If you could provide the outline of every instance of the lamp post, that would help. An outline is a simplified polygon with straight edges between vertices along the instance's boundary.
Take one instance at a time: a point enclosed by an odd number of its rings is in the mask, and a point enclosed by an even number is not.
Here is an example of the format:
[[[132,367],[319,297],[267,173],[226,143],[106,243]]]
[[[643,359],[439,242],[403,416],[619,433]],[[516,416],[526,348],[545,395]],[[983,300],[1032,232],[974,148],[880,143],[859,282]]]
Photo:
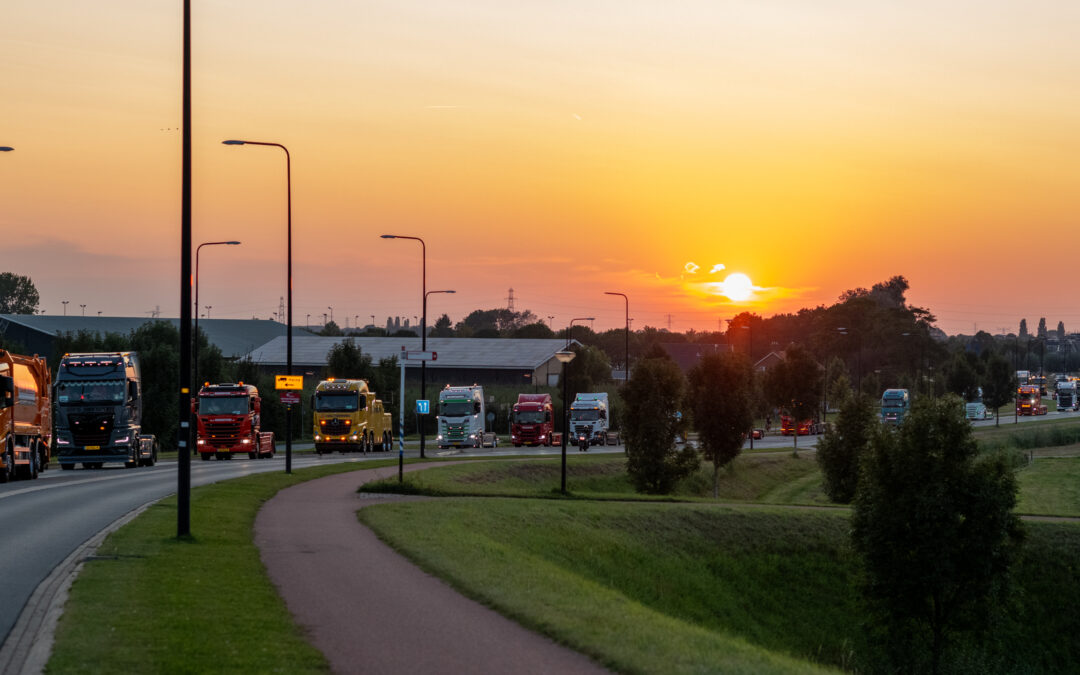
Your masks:
[[[569,431],[567,427],[566,420],[568,420],[568,407],[566,402],[567,396],[567,383],[566,378],[567,366],[576,356],[574,352],[567,349],[555,353],[556,358],[563,364],[561,373],[563,396],[564,427],[561,440],[561,493],[566,495],[566,469],[567,439]]]
[[[624,299],[625,317],[625,343],[624,378],[624,383],[628,382],[630,365],[629,358],[629,327],[628,304],[628,299],[625,294],[617,292],[605,292],[605,294],[616,296],[620,296]]]
[[[291,212],[291,157],[287,148],[282,144],[271,142],[259,142],[243,140],[224,140],[223,145],[254,145],[276,147],[285,151],[287,175],[287,375],[293,375],[292,363],[293,347],[292,322],[292,314],[293,310],[292,295],[293,286],[292,281]],[[286,473],[291,474],[292,462],[292,427],[291,404],[287,407],[286,426]]]
[[[330,322],[333,322],[333,308],[330,306],[328,306],[329,314],[330,318]]]
[[[180,337],[180,364],[178,400],[178,413],[177,538],[190,536],[190,500],[191,390],[192,383],[191,360],[192,345],[191,332],[192,291],[191,260],[192,233],[191,229],[192,203],[191,153],[192,139],[191,116],[191,41],[190,0],[183,0],[182,54],[182,121],[181,194]]]
[[[63,310],[63,316],[66,316],[66,307],[69,302],[68,300],[62,300]]]
[[[84,318],[85,314],[85,310],[86,304],[80,304],[81,312],[81,314]]]
[[[195,315],[194,320],[194,337],[192,341],[194,344],[192,370],[193,374],[192,381],[195,389],[197,392],[199,387],[198,370],[198,361],[199,339],[198,327],[199,277],[199,257],[202,247],[206,246],[225,245],[239,245],[240,241],[217,241],[215,242],[203,242],[196,247],[195,263],[194,294]]]
[[[421,329],[422,351],[426,351],[426,315],[427,301],[426,280],[426,244],[422,238],[413,236],[384,234],[380,238],[389,239],[406,239],[418,241],[422,248],[422,304]],[[426,360],[421,360],[421,400],[426,399]],[[421,422],[420,449],[420,458],[425,458],[425,443],[426,439],[425,428],[422,417]]]

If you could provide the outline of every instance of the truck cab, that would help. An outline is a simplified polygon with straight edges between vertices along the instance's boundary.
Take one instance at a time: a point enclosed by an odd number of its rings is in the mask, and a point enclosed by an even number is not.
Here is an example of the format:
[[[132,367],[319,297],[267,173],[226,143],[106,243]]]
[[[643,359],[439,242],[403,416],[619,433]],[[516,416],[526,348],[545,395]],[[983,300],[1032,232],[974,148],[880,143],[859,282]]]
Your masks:
[[[982,399],[982,387],[976,389],[975,397],[965,403],[965,415],[968,420],[981,420],[991,418],[992,414],[986,406]]]
[[[485,409],[482,386],[477,385],[458,387],[447,386],[439,393],[439,402],[436,443],[440,449],[452,447],[469,447],[480,448],[484,441],[485,421]]]
[[[571,438],[576,443],[584,442],[586,446],[593,445],[605,445],[609,424],[608,395],[604,392],[598,393],[578,393],[571,405],[570,410],[570,422]]]
[[[74,469],[77,462],[86,468],[100,468],[104,463],[118,462],[130,467],[154,462],[152,439],[141,433],[142,396],[139,364],[136,352],[91,353],[65,354],[60,363],[54,385],[55,415],[55,440],[58,460],[62,469]]]
[[[245,453],[252,459],[263,457],[272,457],[274,449],[272,432],[261,432],[261,399],[255,386],[241,383],[204,384],[193,405],[197,421],[196,449],[202,460],[208,460],[215,455],[220,460],[229,459],[236,453]]]
[[[368,381],[361,379],[332,378],[319,383],[312,398],[313,418],[313,436],[316,453],[356,450],[366,452],[377,450],[389,450],[392,443],[392,415],[384,410],[383,404],[369,388]]]
[[[1016,413],[1020,416],[1034,416],[1047,414],[1047,406],[1041,402],[1041,392],[1039,386],[1035,385],[1024,385],[1017,388]]]
[[[513,406],[511,426],[511,441],[515,447],[543,445],[548,446],[552,445],[553,421],[553,408],[550,394],[519,394],[517,403]]]
[[[881,400],[881,410],[880,415],[882,423],[893,426],[900,426],[903,422],[910,409],[910,399],[908,390],[904,389],[887,389],[883,394]]]
[[[1058,412],[1068,410],[1075,411],[1080,409],[1080,399],[1077,381],[1066,380],[1057,382],[1056,394],[1057,396],[1057,408]]]

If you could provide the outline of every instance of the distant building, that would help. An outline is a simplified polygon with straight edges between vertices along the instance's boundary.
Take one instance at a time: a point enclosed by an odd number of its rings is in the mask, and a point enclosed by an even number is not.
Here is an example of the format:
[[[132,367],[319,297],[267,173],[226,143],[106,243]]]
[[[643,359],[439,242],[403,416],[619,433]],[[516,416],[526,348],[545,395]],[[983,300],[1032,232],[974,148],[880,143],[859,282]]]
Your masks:
[[[103,335],[109,333],[127,335],[145,323],[156,320],[167,321],[179,327],[179,319],[172,318],[154,319],[143,317],[68,316],[42,315],[1,314],[0,319],[0,335],[5,339],[22,345],[27,352],[52,358],[57,335],[63,333],[76,333],[83,330]],[[209,342],[218,347],[226,358],[236,358],[277,337],[286,335],[287,326],[276,321],[251,319],[201,319],[198,328],[206,335]],[[307,331],[294,325],[294,335],[312,335]]]
[[[428,337],[427,350],[436,352],[437,359],[426,363],[426,381],[436,390],[447,384],[466,384],[532,386],[558,386],[562,365],[554,355],[566,345],[564,339],[442,338]],[[326,366],[328,353],[333,346],[349,339],[377,364],[381,358],[400,357],[403,350],[420,351],[421,339],[417,337],[293,337],[293,368],[321,369]],[[277,337],[245,355],[267,372],[278,374],[285,371],[287,342],[285,337]],[[406,367],[406,377],[411,382],[420,380],[420,361],[408,361]]]

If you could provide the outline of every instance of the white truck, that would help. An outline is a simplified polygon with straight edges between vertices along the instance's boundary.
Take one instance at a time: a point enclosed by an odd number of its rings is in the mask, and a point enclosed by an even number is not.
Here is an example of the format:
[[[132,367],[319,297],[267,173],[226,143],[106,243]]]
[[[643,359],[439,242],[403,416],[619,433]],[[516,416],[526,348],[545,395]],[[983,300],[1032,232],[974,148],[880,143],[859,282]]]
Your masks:
[[[967,401],[965,405],[965,415],[968,420],[983,420],[992,417],[992,413],[987,407],[982,399],[983,393],[981,387],[978,387],[975,396],[972,400]]]
[[[609,422],[608,394],[604,392],[598,393],[579,393],[571,404],[570,411],[570,421],[571,439],[576,444],[584,448],[594,445],[605,445],[607,442]]]
[[[1058,411],[1070,410],[1075,411],[1080,409],[1080,391],[1078,391],[1078,382],[1074,381],[1058,381],[1056,390]]]
[[[455,387],[448,385],[439,393],[437,444],[440,449],[451,447],[471,447],[478,448],[485,443],[485,408],[483,387],[478,385]]]

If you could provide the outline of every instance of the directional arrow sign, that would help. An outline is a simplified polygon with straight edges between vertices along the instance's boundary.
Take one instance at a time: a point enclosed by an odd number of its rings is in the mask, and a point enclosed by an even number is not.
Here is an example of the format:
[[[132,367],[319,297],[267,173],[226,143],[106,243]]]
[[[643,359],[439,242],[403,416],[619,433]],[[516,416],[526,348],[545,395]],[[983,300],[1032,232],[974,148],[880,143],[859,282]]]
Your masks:
[[[422,351],[417,350],[413,351],[405,351],[403,358],[406,360],[429,361],[433,361],[437,360],[437,352],[433,351]]]
[[[280,390],[303,390],[303,375],[275,375],[275,389]]]
[[[416,400],[416,414],[430,414],[430,400]]]

